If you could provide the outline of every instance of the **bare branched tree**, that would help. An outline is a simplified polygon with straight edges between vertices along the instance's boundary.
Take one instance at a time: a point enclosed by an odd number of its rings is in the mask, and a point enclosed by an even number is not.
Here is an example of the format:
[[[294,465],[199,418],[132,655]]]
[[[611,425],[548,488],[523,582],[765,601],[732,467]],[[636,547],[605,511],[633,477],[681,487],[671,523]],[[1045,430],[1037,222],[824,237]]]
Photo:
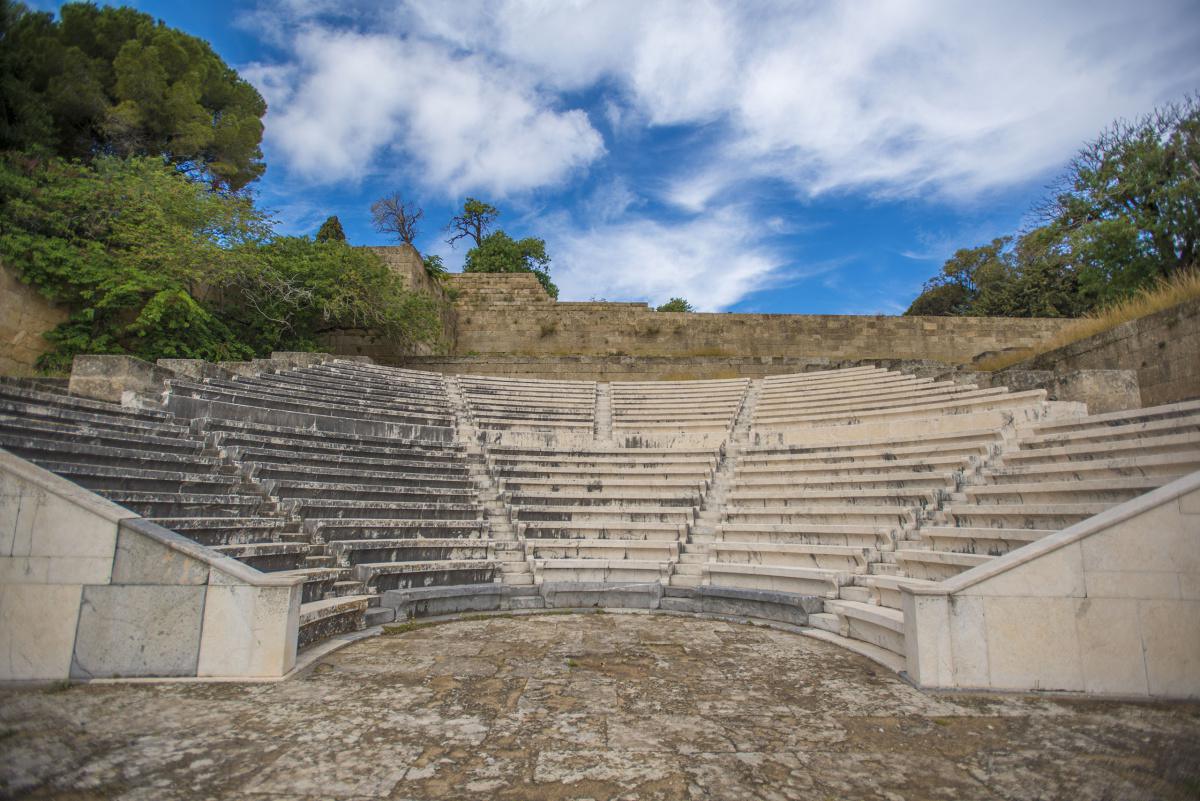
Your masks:
[[[483,239],[487,236],[492,225],[499,216],[499,212],[493,205],[468,197],[465,202],[462,213],[453,217],[445,230],[452,235],[445,241],[451,245],[463,238],[470,238],[477,248],[482,245]]]
[[[382,198],[372,204],[371,211],[375,228],[380,232],[393,235],[400,241],[411,246],[417,236],[417,223],[423,216],[423,211],[417,204],[404,200],[397,192]]]

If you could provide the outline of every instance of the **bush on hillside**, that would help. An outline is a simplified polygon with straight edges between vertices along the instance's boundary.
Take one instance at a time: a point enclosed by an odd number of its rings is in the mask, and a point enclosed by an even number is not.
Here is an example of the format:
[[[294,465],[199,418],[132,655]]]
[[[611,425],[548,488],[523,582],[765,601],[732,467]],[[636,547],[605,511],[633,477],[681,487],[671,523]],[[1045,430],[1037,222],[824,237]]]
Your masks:
[[[74,355],[84,353],[125,353],[149,360],[168,357],[216,360],[240,359],[277,350],[312,350],[323,332],[342,327],[363,328],[399,339],[429,341],[436,335],[437,317],[432,301],[406,292],[399,279],[371,253],[336,241],[316,243],[304,238],[274,238],[269,219],[246,198],[213,191],[187,178],[159,158],[99,158],[91,165],[10,153],[0,161],[0,259],[45,296],[69,309],[71,318],[46,336],[56,347],[41,360],[42,368],[67,370]]]

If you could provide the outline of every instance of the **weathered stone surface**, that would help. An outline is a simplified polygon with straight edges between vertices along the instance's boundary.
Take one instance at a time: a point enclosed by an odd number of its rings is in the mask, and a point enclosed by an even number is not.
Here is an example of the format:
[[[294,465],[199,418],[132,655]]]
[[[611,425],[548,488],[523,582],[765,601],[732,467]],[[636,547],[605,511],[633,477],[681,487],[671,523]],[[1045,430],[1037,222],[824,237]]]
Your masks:
[[[80,686],[57,692],[0,690],[0,794],[18,796],[173,800],[275,797],[293,799],[708,799],[921,798],[986,799],[1117,798],[1129,801],[1187,798],[1200,777],[1199,706],[1080,702],[1031,697],[928,695],[913,689],[875,664],[823,642],[767,628],[664,616],[606,614],[464,621],[365,640],[323,658],[303,676],[277,685]]]
[[[67,310],[52,304],[33,288],[21,282],[10,269],[0,263],[0,375],[23,375],[32,373],[38,357],[50,349],[52,345],[41,336],[68,318]]]
[[[201,619],[206,587],[172,587],[136,585],[126,586],[85,586],[80,607],[78,632],[71,668],[71,678],[195,675],[200,645]]]
[[[116,355],[82,355],[74,357],[69,388],[72,395],[115,403],[122,403],[127,397],[138,396],[158,400],[166,387],[166,381],[174,376],[172,371],[130,356]]]

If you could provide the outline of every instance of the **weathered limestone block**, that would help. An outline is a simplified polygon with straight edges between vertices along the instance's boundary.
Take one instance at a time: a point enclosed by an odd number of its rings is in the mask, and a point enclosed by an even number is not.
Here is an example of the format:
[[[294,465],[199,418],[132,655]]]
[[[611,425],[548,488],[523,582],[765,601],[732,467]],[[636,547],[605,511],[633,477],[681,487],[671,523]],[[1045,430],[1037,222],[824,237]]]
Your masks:
[[[175,375],[169,370],[131,356],[121,355],[81,355],[74,358],[69,390],[72,395],[115,403],[129,403],[137,396],[156,398],[165,390],[165,382]]]
[[[79,625],[71,667],[71,677],[79,679],[120,676],[195,676],[200,644],[201,621],[205,592],[204,586],[179,587],[135,585],[84,586]]]

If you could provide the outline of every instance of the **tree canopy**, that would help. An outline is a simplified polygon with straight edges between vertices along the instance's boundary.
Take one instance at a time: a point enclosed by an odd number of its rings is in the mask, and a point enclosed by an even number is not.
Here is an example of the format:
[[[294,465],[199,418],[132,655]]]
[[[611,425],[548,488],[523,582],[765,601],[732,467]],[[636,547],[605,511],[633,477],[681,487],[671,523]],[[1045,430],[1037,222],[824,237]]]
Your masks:
[[[327,218],[317,231],[315,238],[316,242],[326,242],[331,241],[346,242],[346,236],[339,218],[335,215]]]
[[[550,259],[546,252],[544,240],[532,237],[514,240],[503,231],[496,231],[484,237],[479,246],[470,250],[467,254],[464,265],[464,273],[501,273],[532,272],[550,297],[557,298],[559,293],[557,286],[549,279]]]
[[[655,308],[657,312],[694,312],[695,308],[685,299],[681,297],[673,297],[666,302]]]
[[[1001,237],[986,245],[959,250],[927,284],[905,314],[913,315],[1077,316],[1132,294],[1154,282],[1200,264],[1200,102],[1195,97],[1164,107],[1134,122],[1117,122],[1081,149],[1051,195],[1038,210],[1039,225],[1018,236]]]
[[[260,94],[217,56],[207,42],[167,26],[134,9],[75,2],[63,5],[57,20],[50,13],[34,12],[10,0],[0,0],[0,150],[27,150],[87,160],[104,155],[158,155],[181,169],[223,188],[238,190],[259,177],[265,168],[260,147],[266,105]]]
[[[468,197],[464,203],[462,212],[452,218],[445,231],[452,235],[445,241],[451,245],[463,238],[470,238],[475,244],[476,248],[481,247],[491,228],[500,214],[497,208],[487,203]]]
[[[432,300],[405,291],[401,281],[371,252],[334,240],[318,243],[306,238],[275,237],[268,217],[242,195],[211,191],[154,157],[98,157],[91,165],[11,153],[0,160],[0,260],[45,296],[69,309],[70,319],[46,336],[56,347],[40,364],[49,369],[67,369],[75,353],[125,353],[149,360],[166,357],[224,360],[269,354],[273,350],[315,350],[321,333],[340,328],[363,328],[406,341],[434,339],[439,324]]]

